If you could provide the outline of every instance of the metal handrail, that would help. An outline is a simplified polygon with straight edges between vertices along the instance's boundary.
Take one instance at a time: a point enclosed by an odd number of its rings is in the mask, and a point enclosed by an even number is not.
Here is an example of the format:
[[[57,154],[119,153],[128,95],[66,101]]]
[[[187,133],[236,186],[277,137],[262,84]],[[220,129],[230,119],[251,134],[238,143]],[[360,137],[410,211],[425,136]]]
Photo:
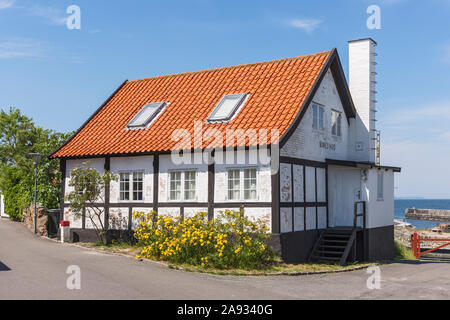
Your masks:
[[[365,231],[366,227],[366,202],[364,201],[358,201],[360,202],[355,202],[354,207],[354,227],[355,229],[358,228],[358,219],[359,217],[363,217],[363,228]],[[361,203],[363,206],[363,211],[362,213],[358,213],[358,207]]]

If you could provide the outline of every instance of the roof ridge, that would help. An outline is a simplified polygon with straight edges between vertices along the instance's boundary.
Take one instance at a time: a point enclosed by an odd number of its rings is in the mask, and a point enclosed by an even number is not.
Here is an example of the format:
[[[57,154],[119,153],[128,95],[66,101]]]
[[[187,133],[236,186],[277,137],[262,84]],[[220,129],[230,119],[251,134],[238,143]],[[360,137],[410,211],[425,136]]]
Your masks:
[[[202,70],[186,72],[157,76],[138,79],[128,81],[129,83],[134,82],[146,81],[155,79],[159,79],[169,77],[173,77],[187,75],[203,73],[212,72],[222,70],[238,68],[246,67],[250,66],[266,64],[283,62],[293,60],[299,60],[311,57],[320,56],[330,54],[333,50],[328,50],[322,52],[300,56],[272,60],[266,61],[234,65],[222,67],[206,69]]]

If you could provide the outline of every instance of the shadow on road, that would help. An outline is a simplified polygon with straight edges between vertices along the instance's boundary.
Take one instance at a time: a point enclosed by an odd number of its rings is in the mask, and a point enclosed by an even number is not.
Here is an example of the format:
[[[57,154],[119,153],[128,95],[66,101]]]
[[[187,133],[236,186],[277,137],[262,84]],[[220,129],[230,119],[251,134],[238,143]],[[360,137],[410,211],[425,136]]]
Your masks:
[[[11,269],[7,266],[1,262],[0,263],[0,272],[3,271],[10,271]]]
[[[426,264],[434,264],[439,263],[446,264],[450,263],[450,261],[440,259],[436,258],[425,258],[425,257],[421,259],[423,260],[396,260],[392,261],[392,263],[401,264],[409,264],[413,265]]]

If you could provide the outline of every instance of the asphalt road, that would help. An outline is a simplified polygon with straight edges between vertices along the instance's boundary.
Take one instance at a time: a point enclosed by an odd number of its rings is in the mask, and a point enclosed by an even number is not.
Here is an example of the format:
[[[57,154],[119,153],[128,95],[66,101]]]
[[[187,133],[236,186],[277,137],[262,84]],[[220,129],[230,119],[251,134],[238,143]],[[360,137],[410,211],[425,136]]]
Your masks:
[[[219,276],[189,273],[169,269],[165,266],[149,262],[140,262],[133,258],[99,253],[90,250],[69,245],[63,245],[49,240],[36,237],[21,225],[2,219],[0,223],[0,299],[181,299],[185,300],[198,299],[240,300],[255,299],[450,299],[450,264],[433,262],[421,263],[394,263],[381,266],[381,289],[369,290],[366,283],[370,275],[364,270],[345,273],[309,276],[253,277],[241,277]],[[66,269],[72,265],[80,266],[81,273],[81,290],[68,290],[66,284],[67,278]]]

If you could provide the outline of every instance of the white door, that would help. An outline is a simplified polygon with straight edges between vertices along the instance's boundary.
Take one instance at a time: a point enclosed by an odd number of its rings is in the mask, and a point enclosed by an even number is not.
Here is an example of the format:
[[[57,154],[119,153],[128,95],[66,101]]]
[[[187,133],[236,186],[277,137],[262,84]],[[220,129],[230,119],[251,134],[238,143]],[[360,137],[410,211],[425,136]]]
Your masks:
[[[330,227],[352,227],[354,223],[354,203],[360,201],[361,193],[361,174],[359,169],[342,167],[329,167],[329,198],[330,220]]]

